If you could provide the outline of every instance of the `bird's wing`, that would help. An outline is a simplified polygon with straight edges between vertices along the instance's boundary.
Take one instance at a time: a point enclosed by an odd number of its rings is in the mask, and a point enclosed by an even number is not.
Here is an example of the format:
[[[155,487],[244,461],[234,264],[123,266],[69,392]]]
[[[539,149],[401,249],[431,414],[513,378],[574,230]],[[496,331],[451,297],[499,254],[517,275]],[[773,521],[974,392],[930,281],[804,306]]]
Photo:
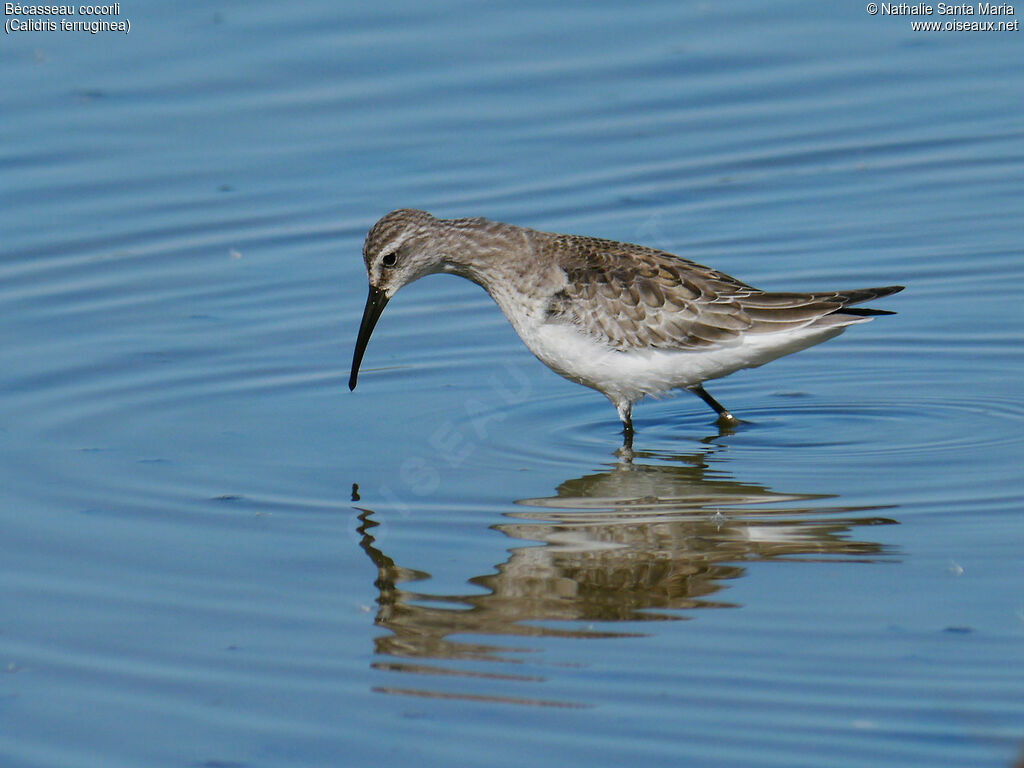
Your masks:
[[[767,333],[806,326],[850,304],[894,292],[896,288],[824,293],[765,293],[721,272],[655,249],[602,239],[556,235],[545,247],[566,273],[566,286],[552,295],[547,312],[548,322],[569,324],[615,349],[646,348],[686,350],[731,343],[745,333]]]

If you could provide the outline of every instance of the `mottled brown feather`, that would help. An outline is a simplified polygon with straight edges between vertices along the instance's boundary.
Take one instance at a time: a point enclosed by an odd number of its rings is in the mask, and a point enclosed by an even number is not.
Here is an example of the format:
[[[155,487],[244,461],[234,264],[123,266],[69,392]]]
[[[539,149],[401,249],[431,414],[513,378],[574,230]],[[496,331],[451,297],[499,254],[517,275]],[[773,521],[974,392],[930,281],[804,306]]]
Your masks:
[[[568,323],[611,347],[622,350],[641,347],[678,350],[697,349],[733,342],[745,334],[771,333],[811,325],[849,305],[895,293],[900,286],[817,293],[764,292],[723,273],[663,251],[615,241],[567,235],[546,235],[539,240],[540,254],[563,267],[567,285],[552,296],[548,309],[549,322]]]

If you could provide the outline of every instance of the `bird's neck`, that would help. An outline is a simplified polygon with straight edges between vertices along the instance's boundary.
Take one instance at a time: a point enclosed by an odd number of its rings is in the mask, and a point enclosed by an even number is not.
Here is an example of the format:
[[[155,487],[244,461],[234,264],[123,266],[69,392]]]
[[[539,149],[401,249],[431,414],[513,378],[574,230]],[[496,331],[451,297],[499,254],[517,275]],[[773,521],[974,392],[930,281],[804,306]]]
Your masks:
[[[564,285],[566,276],[556,263],[546,262],[538,257],[538,250],[543,233],[528,229],[481,219],[447,220],[439,245],[444,256],[442,271],[464,277],[482,286],[495,301],[522,337],[526,327],[541,324],[545,318],[550,295]]]
[[[492,294],[492,287],[507,279],[510,273],[516,269],[517,262],[533,258],[533,251],[521,229],[513,226],[483,219],[455,219],[444,221],[438,233],[438,248],[443,257],[442,271],[461,276],[478,284]]]

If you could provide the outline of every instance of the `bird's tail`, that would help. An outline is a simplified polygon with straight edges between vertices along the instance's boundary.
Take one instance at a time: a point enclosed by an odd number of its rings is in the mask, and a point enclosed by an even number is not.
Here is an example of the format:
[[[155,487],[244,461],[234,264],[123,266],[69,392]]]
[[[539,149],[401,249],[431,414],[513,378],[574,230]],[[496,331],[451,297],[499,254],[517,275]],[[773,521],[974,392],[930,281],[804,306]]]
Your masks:
[[[887,286],[847,291],[840,291],[835,294],[835,299],[841,302],[842,306],[833,313],[838,314],[860,316],[875,316],[896,314],[892,311],[858,307],[852,307],[851,305],[862,303],[894,294],[903,290],[905,286]]]

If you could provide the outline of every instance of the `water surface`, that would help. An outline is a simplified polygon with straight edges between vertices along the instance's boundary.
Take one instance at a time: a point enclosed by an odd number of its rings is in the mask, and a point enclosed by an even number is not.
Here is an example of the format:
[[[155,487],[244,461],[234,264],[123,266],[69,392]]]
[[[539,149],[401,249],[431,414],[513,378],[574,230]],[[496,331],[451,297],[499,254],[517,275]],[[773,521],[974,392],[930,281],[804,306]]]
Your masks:
[[[131,34],[17,33],[0,46],[0,490],[0,755],[5,766],[567,765],[1010,766],[1024,745],[1023,309],[1024,67],[1020,33],[911,33],[909,19],[808,2],[700,4],[490,4],[182,3],[123,6]],[[877,305],[897,311],[818,347],[708,387],[746,423],[723,432],[693,396],[640,403],[634,455],[622,454],[617,414],[601,395],[561,380],[532,358],[482,290],[442,275],[411,285],[388,306],[368,350],[358,390],[347,391],[348,365],[365,294],[361,241],[378,216],[400,206],[647,243],[779,291],[905,284],[908,290]]]

